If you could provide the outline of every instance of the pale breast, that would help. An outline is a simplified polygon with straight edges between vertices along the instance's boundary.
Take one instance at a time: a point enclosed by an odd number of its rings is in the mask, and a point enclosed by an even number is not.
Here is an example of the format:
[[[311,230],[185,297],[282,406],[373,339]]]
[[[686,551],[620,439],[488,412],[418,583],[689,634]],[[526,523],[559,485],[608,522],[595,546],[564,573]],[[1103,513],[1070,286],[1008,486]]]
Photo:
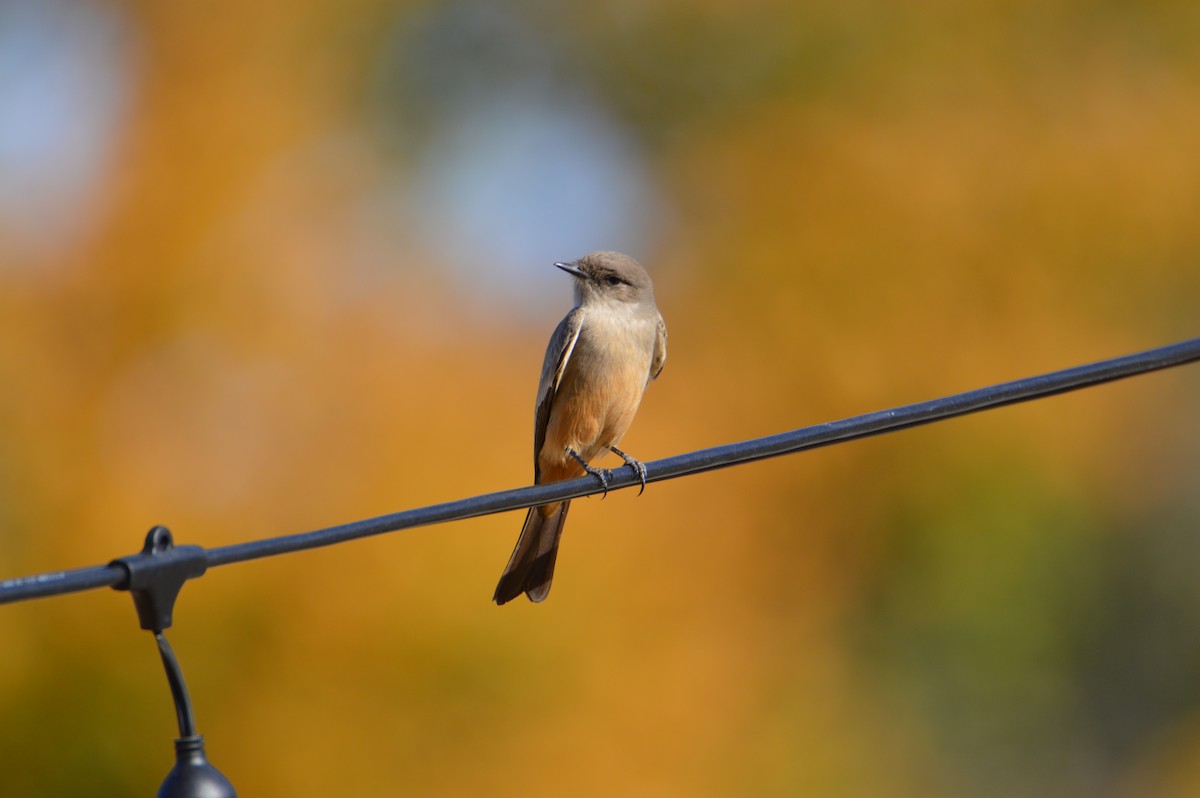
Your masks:
[[[565,370],[552,406],[544,444],[539,459],[545,471],[557,471],[570,466],[571,460],[565,459],[565,447],[570,447],[588,461],[618,442],[631,424],[649,379],[656,336],[656,320],[634,317],[630,314],[589,313]]]

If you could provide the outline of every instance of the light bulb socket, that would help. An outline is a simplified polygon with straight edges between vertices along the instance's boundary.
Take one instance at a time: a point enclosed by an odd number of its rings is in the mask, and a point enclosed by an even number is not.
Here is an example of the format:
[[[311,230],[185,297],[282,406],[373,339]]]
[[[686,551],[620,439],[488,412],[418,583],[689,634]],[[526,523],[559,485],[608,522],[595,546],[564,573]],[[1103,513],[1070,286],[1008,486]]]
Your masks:
[[[207,761],[204,746],[204,739],[202,735],[193,735],[175,739],[176,762],[157,793],[157,798],[236,798],[236,791],[230,782]]]

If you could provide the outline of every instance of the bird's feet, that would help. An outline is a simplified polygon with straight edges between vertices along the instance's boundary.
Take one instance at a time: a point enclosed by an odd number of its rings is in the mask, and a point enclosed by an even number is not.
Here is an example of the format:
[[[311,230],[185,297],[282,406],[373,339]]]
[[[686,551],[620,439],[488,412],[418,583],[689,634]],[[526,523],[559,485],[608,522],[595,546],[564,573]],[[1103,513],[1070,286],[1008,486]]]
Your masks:
[[[603,490],[602,499],[607,495],[610,473],[608,469],[595,468],[591,466],[577,453],[572,449],[568,447],[566,450],[569,455],[578,462],[585,472],[595,478]]]
[[[641,486],[639,492],[639,496],[643,493],[646,486],[647,478],[647,471],[646,467],[643,463],[622,451],[614,446],[609,446],[610,450],[622,458],[627,466],[633,470],[640,480]]]

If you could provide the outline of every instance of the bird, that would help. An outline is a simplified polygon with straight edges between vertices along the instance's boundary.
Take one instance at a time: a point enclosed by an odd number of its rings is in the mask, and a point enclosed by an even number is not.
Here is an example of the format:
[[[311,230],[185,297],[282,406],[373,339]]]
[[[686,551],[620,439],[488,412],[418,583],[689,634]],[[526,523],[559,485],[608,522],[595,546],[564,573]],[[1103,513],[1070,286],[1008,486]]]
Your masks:
[[[667,329],[655,302],[651,277],[634,258],[617,252],[598,250],[574,261],[553,263],[574,279],[574,306],[556,327],[546,350],[537,393],[534,430],[534,480],[537,485],[590,474],[607,490],[609,470],[591,467],[591,460],[609,451],[621,457],[646,487],[646,466],[617,447],[632,422],[648,384],[660,375],[667,356]],[[515,546],[492,598],[500,606],[524,593],[532,603],[544,602],[549,592],[559,545],[570,503],[569,499],[530,508]]]

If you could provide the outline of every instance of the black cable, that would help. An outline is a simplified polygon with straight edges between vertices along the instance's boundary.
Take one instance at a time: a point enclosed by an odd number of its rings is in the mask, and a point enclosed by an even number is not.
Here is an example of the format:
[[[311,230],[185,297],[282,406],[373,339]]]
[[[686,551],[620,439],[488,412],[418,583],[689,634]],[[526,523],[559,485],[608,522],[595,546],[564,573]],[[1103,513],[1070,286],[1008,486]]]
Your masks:
[[[1001,406],[1075,390],[1200,360],[1200,337],[1167,346],[931,400],[741,442],[704,449],[646,463],[646,481],[658,481],[899,430]],[[214,548],[206,552],[207,566],[212,567],[314,548],[398,530],[497,513],[601,492],[594,479],[585,476],[576,479],[503,491],[395,513],[323,529]],[[127,576],[123,568],[107,565],[0,581],[0,604],[102,587],[121,586]],[[639,478],[623,466],[613,471],[608,490],[640,485]]]
[[[0,580],[0,604],[21,600],[46,597],[104,587],[115,587],[127,579],[127,573],[123,568],[111,564],[103,566],[94,566],[22,577]]]
[[[194,718],[190,699],[178,661],[163,632],[157,631],[155,637],[171,692],[176,711],[180,738],[190,738],[196,735]]]

